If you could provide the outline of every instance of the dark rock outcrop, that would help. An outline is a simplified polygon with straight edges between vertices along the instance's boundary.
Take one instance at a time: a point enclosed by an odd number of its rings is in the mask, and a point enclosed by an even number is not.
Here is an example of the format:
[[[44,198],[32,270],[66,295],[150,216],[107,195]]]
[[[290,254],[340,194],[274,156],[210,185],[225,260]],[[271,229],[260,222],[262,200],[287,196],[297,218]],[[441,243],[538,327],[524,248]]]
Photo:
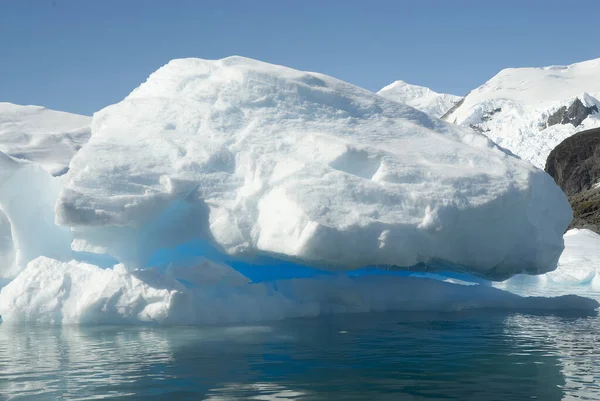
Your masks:
[[[600,181],[600,128],[577,133],[560,143],[550,154],[546,162],[545,171],[554,178],[555,182],[560,186],[568,197],[574,213],[574,219],[569,228],[587,228],[600,233],[600,189],[597,185]]]
[[[569,107],[563,106],[550,116],[547,121],[547,127],[559,124],[571,124],[576,127],[580,125],[588,116],[594,113],[598,113],[598,109],[596,105],[586,107],[578,97]]]
[[[573,209],[574,218],[569,227],[569,228],[587,228],[600,234],[600,188],[595,188],[570,196],[569,201]]]

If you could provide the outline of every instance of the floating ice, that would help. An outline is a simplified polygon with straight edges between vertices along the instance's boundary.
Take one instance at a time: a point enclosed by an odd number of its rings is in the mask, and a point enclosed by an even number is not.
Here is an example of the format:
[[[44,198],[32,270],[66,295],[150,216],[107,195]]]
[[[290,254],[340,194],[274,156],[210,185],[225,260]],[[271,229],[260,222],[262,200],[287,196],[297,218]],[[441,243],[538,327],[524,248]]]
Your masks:
[[[53,175],[64,174],[71,159],[76,152],[88,139],[90,135],[90,117],[51,110],[38,106],[24,106],[0,102],[0,151],[13,157],[34,162]]]
[[[474,308],[503,308],[513,310],[592,310],[599,304],[580,297],[525,298],[485,285],[458,285],[483,282],[468,275],[499,279],[523,272],[538,273],[552,271],[563,248],[562,234],[572,218],[566,196],[545,173],[510,155],[479,133],[442,122],[410,107],[321,74],[303,72],[238,57],[214,61],[191,59],[175,60],[164,66],[121,102],[94,114],[91,140],[72,158],[67,175],[53,177],[36,165],[0,155],[0,275],[13,281],[0,280],[0,312],[5,322],[78,323],[142,323],[191,324],[259,321],[330,313],[393,310],[460,310]],[[372,266],[411,270],[384,275]]]
[[[565,243],[565,249],[559,260],[557,269],[551,272],[539,276],[517,275],[504,282],[496,283],[496,287],[520,293],[557,295],[555,294],[574,293],[600,300],[600,235],[586,229],[571,229],[564,235]]]
[[[77,262],[63,262],[43,257],[30,262],[26,269],[0,292],[0,313],[7,323],[30,322],[54,324],[113,324],[136,323],[185,324],[241,323],[334,313],[348,313],[395,310],[406,311],[455,311],[485,308],[519,311],[565,311],[570,310],[589,311],[598,307],[598,302],[575,296],[566,296],[554,298],[523,297],[491,287],[482,285],[465,286],[426,278],[379,276],[350,277],[342,274],[313,278],[293,279],[251,284],[242,274],[227,266],[200,259],[195,265],[182,268],[155,268],[129,272],[121,264],[112,269],[102,269],[93,265]]]
[[[0,152],[0,278],[12,278],[31,260],[41,255],[63,259],[71,257],[71,251],[69,247],[71,236],[68,229],[54,225],[54,205],[60,189],[60,181],[49,174],[40,167],[31,163],[16,160]]]
[[[266,254],[329,269],[353,269],[370,265],[405,267],[438,263],[492,278],[504,278],[520,272],[542,273],[553,269],[563,246],[562,234],[572,216],[565,196],[546,174],[505,153],[481,134],[442,122],[412,108],[322,74],[303,72],[239,57],[213,61],[194,59],[174,60],[151,75],[147,81],[120,102],[94,114],[91,139],[74,157],[56,208],[57,222],[72,229],[74,251],[110,255],[131,269],[144,268],[156,252],[198,238],[213,243],[221,252],[249,257]]]

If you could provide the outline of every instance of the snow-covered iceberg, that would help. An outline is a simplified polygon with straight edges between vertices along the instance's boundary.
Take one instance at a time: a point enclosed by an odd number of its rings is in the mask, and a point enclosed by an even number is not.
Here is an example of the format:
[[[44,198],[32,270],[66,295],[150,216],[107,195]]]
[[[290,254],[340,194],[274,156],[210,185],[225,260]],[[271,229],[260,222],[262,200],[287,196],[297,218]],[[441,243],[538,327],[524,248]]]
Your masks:
[[[0,151],[13,157],[34,162],[53,175],[59,175],[64,174],[71,159],[76,152],[89,139],[91,117],[51,110],[38,106],[22,106],[4,102],[0,102]]]
[[[82,323],[154,323],[181,324],[244,322],[328,313],[385,310],[458,310],[474,308],[504,308],[514,310],[595,309],[599,303],[581,297],[525,298],[485,285],[459,285],[461,273],[499,280],[520,273],[543,273],[553,270],[563,249],[563,233],[572,217],[566,197],[548,175],[506,152],[482,135],[428,116],[413,108],[321,74],[303,72],[239,57],[217,60],[177,59],[158,70],[121,102],[94,114],[89,141],[73,156],[66,174],[55,178],[36,165],[1,154],[0,195],[0,259],[8,261],[2,276],[10,280],[0,291],[0,313],[5,322]],[[415,271],[459,271],[454,280],[417,277]],[[405,272],[385,275],[366,269],[356,273],[347,271],[375,265]]]
[[[74,156],[56,207],[57,223],[73,230],[73,250],[109,256],[132,268],[145,267],[155,252],[201,237],[224,253],[249,257],[265,253],[320,267],[345,270],[371,265],[403,267],[443,264],[492,278],[507,277],[520,272],[543,273],[553,269],[563,248],[562,235],[572,216],[565,197],[549,176],[506,153],[481,134],[437,120],[415,109],[322,74],[303,72],[237,56],[219,60],[181,59],[168,62],[121,102],[94,114],[90,141]]]

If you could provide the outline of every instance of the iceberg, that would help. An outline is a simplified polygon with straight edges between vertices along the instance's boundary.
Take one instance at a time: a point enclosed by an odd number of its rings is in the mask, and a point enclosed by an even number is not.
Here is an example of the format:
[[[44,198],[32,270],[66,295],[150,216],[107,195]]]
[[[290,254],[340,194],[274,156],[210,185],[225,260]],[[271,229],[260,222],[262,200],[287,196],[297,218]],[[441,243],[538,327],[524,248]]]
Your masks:
[[[59,179],[53,177],[36,164],[17,160],[0,152],[0,280],[12,278],[18,274],[30,261],[42,255],[55,258],[63,259],[71,257],[70,241],[72,236],[67,228],[57,226],[54,222],[54,207],[61,187]]]
[[[194,324],[248,322],[335,313],[399,310],[411,311],[498,308],[513,310],[594,310],[598,302],[576,296],[553,298],[522,297],[485,284],[522,273],[539,274],[554,270],[564,246],[562,235],[573,216],[565,195],[549,176],[474,131],[441,121],[413,108],[322,74],[305,72],[240,57],[219,60],[177,59],[159,69],[122,101],[93,114],[90,138],[70,161],[67,173],[56,178],[36,164],[0,154],[0,314],[5,322],[32,322],[53,324],[126,323]]]
[[[562,234],[573,216],[565,196],[547,174],[508,154],[483,135],[440,121],[417,110],[322,74],[305,72],[241,57],[231,57],[220,60],[176,59],[158,70],[121,102],[99,111],[93,116],[91,138],[73,158],[56,205],[56,222],[73,232],[72,250],[115,258],[129,269],[145,268],[156,252],[199,238],[226,254],[249,258],[264,254],[329,270],[346,270],[369,266],[406,267],[444,265],[489,278],[506,278],[519,272],[544,273],[553,269],[563,248]]]
[[[568,293],[591,297],[600,300],[600,235],[588,229],[571,229],[564,235],[565,249],[560,258],[556,270],[542,275],[533,276],[523,275],[517,275],[503,282],[493,284],[498,288],[509,290],[516,293],[541,294],[551,294],[555,295]]]
[[[53,175],[61,175],[66,172],[70,160],[77,151],[88,139],[90,135],[90,117],[47,109],[39,106],[24,106],[4,102],[0,102],[0,151],[14,158],[34,162]]]
[[[203,260],[182,268],[174,267],[152,268],[130,272],[120,264],[111,269],[102,269],[97,266],[76,261],[62,262],[44,257],[40,257],[29,263],[28,267],[0,292],[0,313],[6,322],[16,323],[65,324],[159,324],[184,325],[250,323],[296,317],[316,316],[337,313],[357,313],[379,311],[439,311],[452,312],[477,309],[497,309],[522,312],[591,311],[599,306],[598,301],[573,295],[552,298],[538,297],[524,297],[489,286],[456,284],[428,278],[375,275],[355,277],[342,274],[321,277],[289,279],[251,284],[248,279],[230,267]]]

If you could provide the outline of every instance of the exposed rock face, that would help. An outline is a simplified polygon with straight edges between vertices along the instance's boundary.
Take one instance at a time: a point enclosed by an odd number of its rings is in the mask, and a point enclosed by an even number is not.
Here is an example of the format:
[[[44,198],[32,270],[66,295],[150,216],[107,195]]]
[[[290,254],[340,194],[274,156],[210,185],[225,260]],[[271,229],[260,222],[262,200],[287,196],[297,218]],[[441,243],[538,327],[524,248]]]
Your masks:
[[[574,218],[569,227],[569,228],[587,228],[600,234],[600,188],[595,188],[568,197],[574,212]]]
[[[586,107],[578,97],[569,107],[563,106],[548,118],[547,127],[559,124],[571,124],[575,127],[579,126],[588,116],[594,113],[598,113],[598,109],[596,105]]]
[[[569,228],[587,228],[600,233],[600,186],[597,185],[600,181],[600,128],[578,133],[566,139],[551,152],[547,160],[545,169],[554,179],[567,195],[574,212],[574,218]]]

